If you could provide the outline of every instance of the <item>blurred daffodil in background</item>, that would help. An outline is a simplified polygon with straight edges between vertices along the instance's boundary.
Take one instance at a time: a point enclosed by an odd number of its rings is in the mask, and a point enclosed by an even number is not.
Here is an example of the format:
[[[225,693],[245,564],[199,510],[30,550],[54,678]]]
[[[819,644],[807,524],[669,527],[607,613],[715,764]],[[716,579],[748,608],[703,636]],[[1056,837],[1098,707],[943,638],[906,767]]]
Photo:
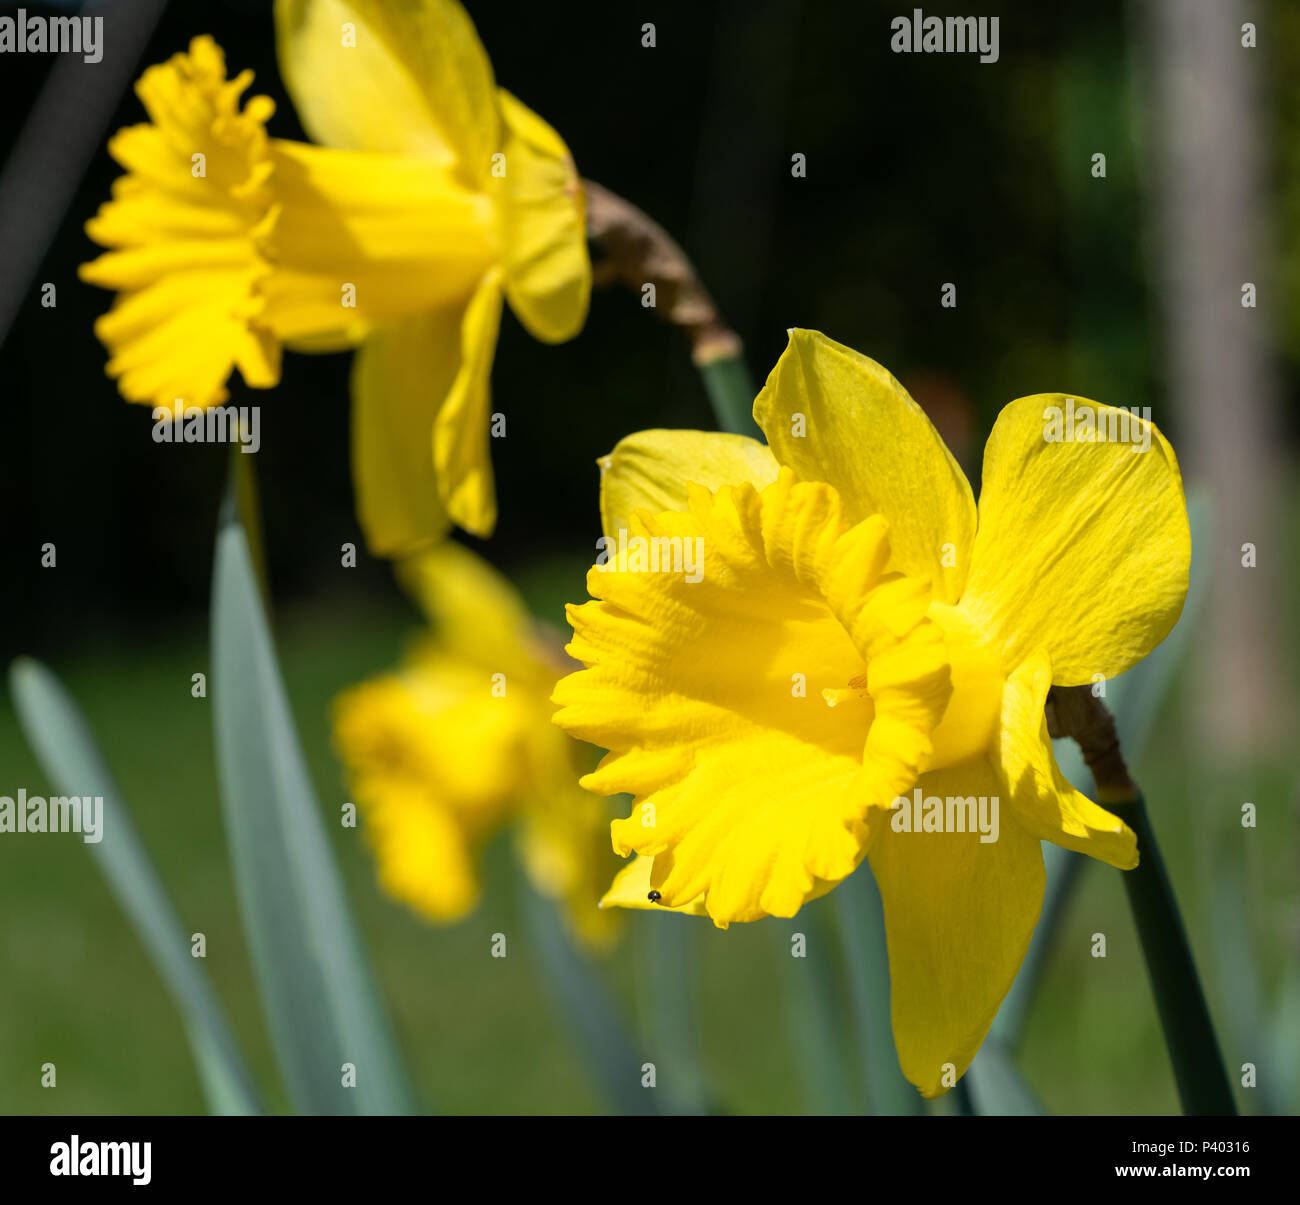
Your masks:
[[[485,843],[512,826],[522,864],[537,892],[561,902],[572,931],[589,947],[604,948],[617,926],[612,914],[596,907],[617,862],[610,849],[606,805],[576,785],[587,751],[552,725],[550,694],[566,666],[558,644],[541,632],[509,584],[475,554],[451,541],[401,564],[399,573],[431,624],[400,667],[347,690],[336,701],[334,735],[386,891],[426,918],[443,923],[462,919],[479,897],[479,859]]]
[[[718,925],[793,914],[869,860],[885,903],[895,1038],[904,1074],[927,1096],[940,1095],[969,1066],[1021,964],[1040,911],[1044,882],[1041,839],[1127,869],[1138,862],[1134,832],[1070,785],[1055,764],[1043,713],[1049,686],[1086,684],[1123,673],[1156,647],[1179,618],[1187,586],[1191,545],[1181,478],[1173,451],[1154,426],[1127,412],[1055,394],[1022,398],[1004,407],[987,442],[978,510],[968,481],[923,412],[881,365],[814,332],[796,330],[753,407],[768,446],[736,435],[651,430],[627,438],[602,462],[601,517],[611,555],[588,573],[589,603],[571,608],[572,655],[586,666],[557,685],[557,724],[610,752],[582,782],[597,794],[632,793],[632,814],[612,825],[616,851],[639,856],[618,875],[605,903],[707,914]],[[921,798],[1000,800],[996,831],[915,831],[894,800]],[[1100,429],[1132,431],[1130,441],[1052,440],[1046,415],[1068,405]],[[694,551],[703,572],[670,571]]]
[[[109,251],[81,269],[83,279],[118,293],[95,329],[111,355],[107,367],[126,399],[169,410],[220,405],[233,369],[253,388],[271,388],[280,379],[282,347],[315,353],[358,347],[353,370],[353,466],[359,518],[373,552],[399,556],[439,538],[452,523],[483,537],[492,531],[497,512],[491,463],[489,382],[504,295],[529,333],[549,343],[571,338],[585,321],[590,288],[583,196],[571,157],[555,130],[494,82],[491,65],[466,12],[452,0],[276,0],[278,55],[284,81],[314,145],[267,137],[274,102],[262,95],[239,101],[253,79],[250,70],[228,79],[223,52],[209,36],[144,73],[135,88],[151,120],[116,133],[108,150],[126,170],[86,232]]]

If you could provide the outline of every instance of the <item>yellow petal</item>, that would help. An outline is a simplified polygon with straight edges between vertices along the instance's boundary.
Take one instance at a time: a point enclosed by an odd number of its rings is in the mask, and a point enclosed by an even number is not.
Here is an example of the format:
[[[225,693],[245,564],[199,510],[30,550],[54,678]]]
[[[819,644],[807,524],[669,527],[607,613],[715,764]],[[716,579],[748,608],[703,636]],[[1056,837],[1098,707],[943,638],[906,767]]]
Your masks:
[[[493,695],[491,676],[482,667],[459,657],[456,652],[426,641],[398,672],[381,675],[346,691],[335,702],[334,740],[341,759],[358,781],[402,781],[416,784],[458,817],[467,831],[484,832],[504,815],[512,793],[520,789],[526,769],[518,755],[534,719],[535,699]]]
[[[433,452],[441,498],[454,523],[482,539],[492,534],[497,513],[490,453],[490,380],[502,305],[500,271],[493,270],[483,278],[465,313],[461,333],[461,364],[452,387],[438,414],[433,435]]]
[[[343,692],[334,703],[334,744],[347,773],[367,836],[376,850],[381,880],[389,892],[432,920],[454,920],[469,910],[477,896],[477,862],[480,849],[507,818],[527,779],[526,752],[529,734],[546,721],[542,700],[523,693],[494,697],[488,671],[428,643],[396,673],[382,675]]]
[[[434,311],[379,327],[357,352],[352,371],[353,419],[352,458],[358,515],[369,549],[378,556],[401,556],[443,535],[450,522],[439,495],[431,445],[434,420],[460,369],[461,311]]]
[[[560,681],[555,693],[560,727],[611,752],[583,783],[598,794],[633,793],[633,814],[612,827],[615,849],[654,856],[658,890],[670,908],[702,896],[715,923],[793,915],[804,902],[851,872],[864,854],[865,816],[913,782],[949,696],[948,665],[935,627],[925,617],[929,591],[898,591],[899,580],[884,574],[889,544],[880,518],[850,523],[833,488],[783,475],[760,494],[751,486],[690,490],[689,512],[633,516],[630,539],[662,540],[659,571],[622,556],[590,571],[587,590],[599,601],[569,610],[576,633],[568,651],[590,668]],[[666,558],[679,539],[676,573]]]
[[[754,415],[779,463],[793,469],[802,480],[830,482],[839,491],[850,518],[879,513],[889,521],[895,566],[911,577],[930,580],[937,600],[952,603],[960,597],[975,535],[976,511],[969,483],[926,415],[894,378],[876,362],[816,332],[796,329],[754,404]]]
[[[727,485],[751,484],[760,489],[776,480],[779,466],[769,450],[757,441],[738,434],[655,429],[643,431],[620,440],[611,453],[600,460],[600,505],[603,532],[615,537],[620,529],[628,529],[631,513],[642,508],[654,515],[666,510],[686,510],[688,483],[695,483],[715,491]]]
[[[492,672],[504,672],[510,681],[533,676],[527,666],[532,618],[511,583],[483,559],[464,546],[449,539],[398,563],[398,578],[423,611],[440,644],[455,651],[458,657]]]
[[[277,54],[281,73],[304,128],[315,142],[341,149],[416,154],[457,163],[466,184],[476,184],[488,174],[491,155],[498,150],[499,129],[491,65],[465,9],[453,0],[276,0]]]
[[[941,1095],[970,1066],[1023,960],[1041,908],[1044,880],[1040,841],[1020,827],[1005,807],[1000,813],[998,840],[984,844],[979,833],[896,832],[889,823],[878,824],[869,859],[883,898],[890,967],[892,1022],[901,1069],[926,1098]],[[986,762],[979,760],[923,775],[917,785],[927,797],[998,796],[1002,783]]]
[[[1136,837],[1127,824],[1073,788],[1055,762],[1043,709],[1053,673],[1046,653],[1040,650],[1012,674],[1005,685],[999,746],[992,755],[1006,786],[1001,797],[1014,808],[1021,824],[1036,837],[1099,859],[1120,869],[1131,869],[1138,864]]]
[[[377,860],[379,880],[387,893],[434,923],[450,923],[464,918],[476,905],[480,889],[475,855],[454,815],[413,787],[402,783],[359,785],[354,793],[363,819],[363,830]]]
[[[648,910],[657,910],[702,917],[708,915],[702,895],[685,904],[670,908],[650,898],[653,857],[637,854],[619,870],[610,886],[601,899],[599,906],[603,909],[615,907]]]
[[[504,152],[505,175],[492,181],[501,191],[505,292],[512,309],[533,336],[545,342],[560,342],[575,336],[586,320],[591,284],[591,271],[586,241],[584,198],[570,152],[553,128],[506,91],[498,91],[506,133]]]
[[[1180,472],[1171,446],[1153,425],[1097,403],[1047,393],[1020,399],[1003,408],[986,446],[978,530],[969,581],[960,605],[999,646],[1008,665],[1018,664],[1040,646],[1048,652],[1056,685],[1091,684],[1094,674],[1115,677],[1139,661],[1167,636],[1181,612],[1188,583],[1190,536]],[[1130,433],[1150,442],[1085,442],[1045,439],[1053,414],[1066,412],[1070,409],[1106,426],[1131,419]]]

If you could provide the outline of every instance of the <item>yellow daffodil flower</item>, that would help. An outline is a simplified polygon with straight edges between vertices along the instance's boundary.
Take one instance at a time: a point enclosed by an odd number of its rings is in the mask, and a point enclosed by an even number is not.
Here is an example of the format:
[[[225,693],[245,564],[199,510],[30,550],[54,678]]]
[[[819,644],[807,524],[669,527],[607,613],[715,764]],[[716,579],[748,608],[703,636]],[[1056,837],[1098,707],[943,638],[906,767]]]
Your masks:
[[[109,152],[127,170],[86,231],[109,252],[81,268],[82,279],[118,292],[115,304],[95,325],[123,397],[168,411],[221,404],[234,368],[252,388],[270,388],[280,379],[281,350],[322,351],[359,347],[353,368],[353,465],[359,516],[370,546],[378,555],[401,555],[443,534],[450,522],[483,537],[494,529],[496,504],[489,450],[489,383],[503,296],[531,334],[549,343],[571,338],[585,321],[590,288],[582,193],[569,151],[552,128],[494,82],[491,66],[467,13],[453,0],[276,0],[278,55],[284,79],[305,129],[320,146],[269,138],[265,128],[275,106],[265,95],[239,103],[253,76],[248,70],[227,81],[223,52],[209,36],[143,74],[136,87],[151,122],[122,129],[109,142]]]
[[[549,695],[565,668],[557,642],[552,652],[509,584],[466,548],[449,541],[401,564],[400,573],[432,624],[400,668],[346,690],[335,703],[334,737],[386,891],[427,919],[444,923],[459,920],[474,908],[479,895],[478,859],[486,842],[512,824],[523,866],[539,892],[563,902],[571,928],[587,945],[602,947],[614,931],[611,916],[596,905],[617,863],[609,849],[606,806],[576,785],[584,749],[552,725]]]
[[[1172,448],[1148,421],[1086,400],[1039,394],[1009,403],[986,445],[980,502],[924,413],[881,365],[817,333],[796,330],[753,407],[769,445],[732,435],[648,430],[625,440],[602,463],[603,552],[587,578],[593,601],[571,608],[572,655],[587,667],[559,682],[557,724],[610,752],[582,784],[599,794],[632,793],[632,814],[612,824],[615,850],[639,856],[618,875],[605,903],[707,914],[718,925],[792,914],[869,860],[883,897],[890,955],[894,1030],[903,1072],[927,1097],[941,1094],[971,1063],[1021,963],[1039,914],[1044,884],[1041,839],[1128,869],[1137,864],[1135,835],[1116,817],[1072,788],[1055,765],[1043,713],[1049,686],[1090,683],[1125,672],[1168,635],[1183,607],[1191,548],[1181,478]],[[1055,439],[1048,416],[1068,409],[1078,421],[1074,440]]]

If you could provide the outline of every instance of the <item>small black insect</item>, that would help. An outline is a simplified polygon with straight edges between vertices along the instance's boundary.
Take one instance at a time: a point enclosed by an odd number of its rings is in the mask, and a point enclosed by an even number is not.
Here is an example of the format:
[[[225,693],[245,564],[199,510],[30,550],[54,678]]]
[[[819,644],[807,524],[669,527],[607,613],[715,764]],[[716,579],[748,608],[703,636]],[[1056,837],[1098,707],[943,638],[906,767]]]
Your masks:
[[[651,890],[647,897],[650,902],[659,902],[661,898],[661,893],[657,890]]]

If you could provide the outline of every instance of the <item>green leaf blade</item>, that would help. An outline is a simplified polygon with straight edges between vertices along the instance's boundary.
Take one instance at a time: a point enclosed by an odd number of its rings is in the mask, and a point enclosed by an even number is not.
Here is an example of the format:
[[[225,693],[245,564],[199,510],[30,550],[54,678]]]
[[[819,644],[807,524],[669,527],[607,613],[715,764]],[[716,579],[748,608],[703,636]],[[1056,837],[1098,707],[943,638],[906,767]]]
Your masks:
[[[213,586],[213,707],[221,796],[242,914],[276,1054],[296,1110],[307,1114],[400,1114],[418,1111],[345,897],[281,679],[245,532],[237,522],[228,522],[219,530]],[[355,1067],[355,1087],[343,1086],[344,1063]]]
[[[1010,1051],[996,1037],[990,1036],[985,1041],[964,1078],[969,1087],[971,1101],[976,1114],[987,1116],[1041,1116],[1043,1110],[1036,1097],[1017,1069]]]
[[[22,729],[50,780],[66,795],[102,797],[101,840],[86,844],[182,1014],[209,1109],[218,1115],[256,1115],[264,1112],[258,1094],[209,979],[193,957],[183,926],[143,845],[83,714],[54,674],[40,662],[20,657],[10,668],[11,691]]]

